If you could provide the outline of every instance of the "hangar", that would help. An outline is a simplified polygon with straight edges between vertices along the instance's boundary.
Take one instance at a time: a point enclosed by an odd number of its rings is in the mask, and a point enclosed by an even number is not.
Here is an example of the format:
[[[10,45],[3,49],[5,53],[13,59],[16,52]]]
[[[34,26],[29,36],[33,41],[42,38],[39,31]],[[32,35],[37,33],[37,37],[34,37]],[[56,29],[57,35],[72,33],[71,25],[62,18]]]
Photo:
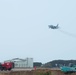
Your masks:
[[[14,68],[33,68],[33,58],[28,58],[24,59],[18,58],[14,58],[14,59],[3,61],[6,62],[13,62],[14,64]]]

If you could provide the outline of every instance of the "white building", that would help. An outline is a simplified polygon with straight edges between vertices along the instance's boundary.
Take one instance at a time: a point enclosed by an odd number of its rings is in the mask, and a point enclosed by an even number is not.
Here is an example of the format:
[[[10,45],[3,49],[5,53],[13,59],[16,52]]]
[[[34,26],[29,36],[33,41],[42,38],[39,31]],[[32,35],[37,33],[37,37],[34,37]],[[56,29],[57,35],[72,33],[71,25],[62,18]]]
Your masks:
[[[33,58],[19,59],[21,58],[15,58],[11,60],[7,60],[4,62],[14,62],[14,67],[17,68],[33,68]]]

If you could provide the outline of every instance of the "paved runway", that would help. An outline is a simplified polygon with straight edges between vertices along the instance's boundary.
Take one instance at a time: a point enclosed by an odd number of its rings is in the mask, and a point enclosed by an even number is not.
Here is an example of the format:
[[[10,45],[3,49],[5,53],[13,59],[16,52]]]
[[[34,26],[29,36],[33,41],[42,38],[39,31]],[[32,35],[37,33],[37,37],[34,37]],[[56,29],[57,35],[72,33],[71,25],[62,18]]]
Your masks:
[[[23,71],[30,71],[35,69],[33,68],[13,68],[12,70],[8,71],[0,71],[0,73],[6,73],[10,72]],[[36,68],[38,71],[38,69],[42,69],[55,70],[61,70],[58,68]]]

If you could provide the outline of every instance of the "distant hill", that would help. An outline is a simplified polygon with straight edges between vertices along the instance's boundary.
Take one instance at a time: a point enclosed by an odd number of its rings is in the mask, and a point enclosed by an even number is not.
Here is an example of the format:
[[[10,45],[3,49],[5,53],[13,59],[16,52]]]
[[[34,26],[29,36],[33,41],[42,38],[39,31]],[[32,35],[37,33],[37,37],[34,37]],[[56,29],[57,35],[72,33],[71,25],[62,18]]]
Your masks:
[[[76,64],[76,60],[55,60],[48,62],[43,65],[42,67],[50,68],[53,67],[59,67],[63,65],[68,66],[70,64]]]

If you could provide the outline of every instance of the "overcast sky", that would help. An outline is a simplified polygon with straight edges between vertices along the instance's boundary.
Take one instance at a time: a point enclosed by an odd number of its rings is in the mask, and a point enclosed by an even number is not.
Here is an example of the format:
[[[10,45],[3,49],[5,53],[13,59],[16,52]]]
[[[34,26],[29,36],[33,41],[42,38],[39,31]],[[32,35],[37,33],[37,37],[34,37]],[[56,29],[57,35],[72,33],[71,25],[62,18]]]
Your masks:
[[[0,0],[0,61],[2,61],[14,58],[25,58],[29,57],[34,58],[34,61],[39,61],[45,63],[52,60],[59,59],[66,59],[64,60],[72,59],[76,59],[76,37],[68,34],[71,34],[76,35],[76,0]],[[58,22],[60,28],[56,30],[49,29],[48,26],[50,24],[56,25]]]

